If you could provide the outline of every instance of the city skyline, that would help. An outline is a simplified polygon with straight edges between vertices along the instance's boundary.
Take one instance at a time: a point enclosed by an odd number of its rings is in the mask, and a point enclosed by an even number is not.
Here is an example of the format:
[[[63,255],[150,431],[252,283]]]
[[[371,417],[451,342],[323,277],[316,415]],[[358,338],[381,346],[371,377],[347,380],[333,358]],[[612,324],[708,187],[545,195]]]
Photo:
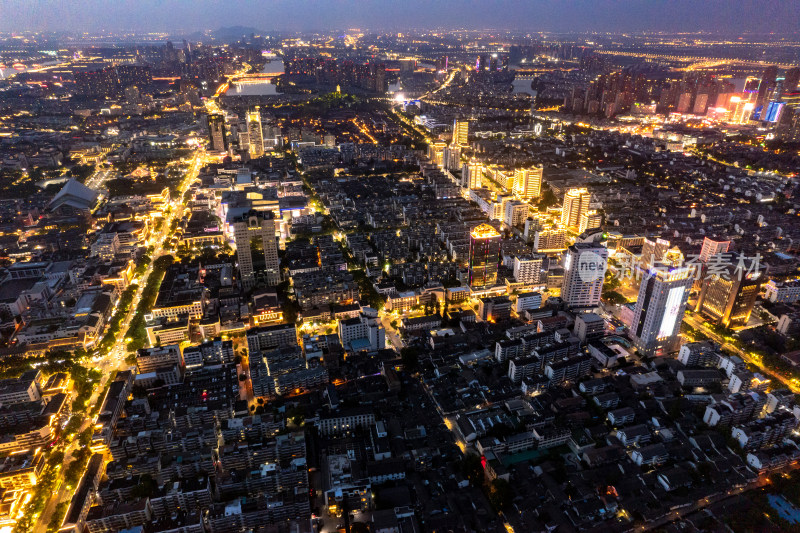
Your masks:
[[[381,533],[597,531],[794,531],[800,524],[800,44],[793,2],[594,1],[323,2],[41,2],[4,2],[0,54],[0,533]],[[421,30],[425,27],[497,27],[491,31]],[[20,31],[35,28],[67,28],[70,32]]]
[[[666,32],[795,33],[800,29],[800,3],[789,0],[773,0],[729,2],[718,0],[674,0],[663,2],[620,2],[612,0],[569,0],[562,2],[550,0],[434,1],[410,0],[400,3],[371,0],[357,1],[344,0],[322,4],[309,0],[282,0],[267,2],[234,1],[222,3],[215,0],[186,1],[124,0],[111,3],[94,0],[86,2],[41,0],[35,1],[7,0],[0,31],[10,32],[33,31],[70,31],[74,32],[123,31],[186,33],[236,26],[251,27],[261,31],[326,31],[335,29],[362,28],[371,31],[407,31],[413,29],[509,30],[527,32],[625,32],[658,31]]]

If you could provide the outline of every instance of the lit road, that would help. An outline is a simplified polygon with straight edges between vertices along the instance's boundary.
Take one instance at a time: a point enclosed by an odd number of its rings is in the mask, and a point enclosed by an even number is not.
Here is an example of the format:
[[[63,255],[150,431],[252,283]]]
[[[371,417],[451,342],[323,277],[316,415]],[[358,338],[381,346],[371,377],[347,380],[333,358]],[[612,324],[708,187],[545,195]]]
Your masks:
[[[747,363],[757,366],[762,373],[778,381],[795,393],[800,393],[800,387],[789,379],[782,376],[764,367],[759,357],[753,355],[740,349],[729,342],[726,338],[710,329],[703,320],[693,314],[687,312],[684,316],[684,322],[690,326],[702,332],[702,333],[728,350],[734,353]]]
[[[458,69],[453,69],[448,76],[440,86],[420,98],[421,100],[429,97],[435,94],[448,87],[452,83],[459,71]]]
[[[179,188],[178,194],[171,204],[172,210],[165,218],[162,227],[156,235],[152,235],[149,242],[155,247],[150,264],[140,279],[128,313],[122,323],[115,344],[105,357],[95,362],[95,366],[104,374],[86,405],[91,406],[103,399],[99,397],[105,390],[105,386],[117,370],[129,366],[124,362],[127,354],[125,335],[132,320],[147,280],[152,272],[154,260],[165,254],[165,244],[169,239],[169,229],[173,221],[183,216],[184,207],[183,196],[190,186],[196,179],[205,161],[205,151],[199,148],[190,164],[185,177]],[[58,503],[70,499],[75,488],[62,485],[55,494],[49,498],[35,528],[36,533],[45,531],[51,515]],[[77,442],[73,441],[65,451],[65,458],[62,464],[62,471],[66,468],[69,462],[70,452],[74,450]],[[87,419],[79,431],[85,430],[92,421]]]

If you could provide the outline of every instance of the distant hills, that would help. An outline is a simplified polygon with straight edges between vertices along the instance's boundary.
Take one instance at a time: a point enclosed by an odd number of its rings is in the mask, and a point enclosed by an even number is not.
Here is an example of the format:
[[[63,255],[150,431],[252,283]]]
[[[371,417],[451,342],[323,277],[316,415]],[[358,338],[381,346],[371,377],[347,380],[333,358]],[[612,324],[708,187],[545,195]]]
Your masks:
[[[208,41],[210,36],[213,41],[229,42],[236,41],[254,34],[258,35],[264,32],[256,28],[245,26],[231,26],[217,29],[210,32],[194,32],[190,34],[172,36],[171,38],[176,40],[181,39],[185,39],[189,41]]]

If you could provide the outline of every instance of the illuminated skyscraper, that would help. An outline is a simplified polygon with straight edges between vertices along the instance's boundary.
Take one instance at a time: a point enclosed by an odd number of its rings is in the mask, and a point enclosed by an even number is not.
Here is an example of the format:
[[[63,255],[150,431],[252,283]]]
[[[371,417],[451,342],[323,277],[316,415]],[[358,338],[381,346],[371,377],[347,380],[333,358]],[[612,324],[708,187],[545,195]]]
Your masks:
[[[561,224],[566,228],[576,229],[579,227],[581,215],[588,210],[591,196],[586,188],[574,188],[568,190],[565,194],[562,212]]]
[[[444,163],[444,151],[447,146],[445,142],[434,142],[428,144],[428,148],[427,153],[429,159],[436,165],[441,167]]]
[[[470,236],[469,267],[469,285],[473,287],[486,287],[494,285],[497,280],[497,274],[500,258],[500,247],[501,237],[500,233],[488,224],[481,224],[473,229]]]
[[[251,157],[259,157],[264,154],[263,132],[259,107],[254,110],[247,113],[247,119],[249,138],[249,150]]]
[[[634,340],[634,344],[640,352],[646,355],[660,355],[676,351],[679,347],[679,331],[693,280],[694,267],[669,268],[664,265],[659,266],[648,271],[641,283],[630,330]]]
[[[462,165],[462,186],[471,189],[480,188],[482,184],[483,165],[475,159],[473,157],[469,162]]]
[[[280,270],[274,217],[271,212],[261,212],[252,210],[233,221],[233,225],[238,265],[242,282],[245,287],[252,287],[259,281],[268,286],[277,286],[280,282]]]
[[[228,147],[225,131],[225,120],[223,115],[219,114],[210,114],[208,117],[208,121],[209,137],[212,151],[227,151]]]
[[[727,327],[742,326],[747,324],[757,297],[760,291],[761,283],[764,277],[753,260],[735,253],[724,253],[715,256],[706,264],[701,281],[702,286],[696,307],[697,311],[712,322]],[[713,272],[709,266],[714,265]]]
[[[597,307],[600,302],[605,274],[607,267],[608,249],[600,244],[590,243],[576,243],[567,249],[564,259],[564,276],[561,293],[561,298],[567,306],[573,309],[587,309]]]
[[[540,166],[526,169],[517,169],[515,172],[513,190],[514,194],[525,200],[528,200],[539,197],[541,189],[543,170],[544,169]]]
[[[728,251],[731,241],[719,241],[706,237],[704,238],[699,259],[701,263],[707,263],[711,257]]]
[[[460,146],[468,146],[469,121],[462,119],[455,119],[454,122],[453,129],[452,144],[456,144]]]

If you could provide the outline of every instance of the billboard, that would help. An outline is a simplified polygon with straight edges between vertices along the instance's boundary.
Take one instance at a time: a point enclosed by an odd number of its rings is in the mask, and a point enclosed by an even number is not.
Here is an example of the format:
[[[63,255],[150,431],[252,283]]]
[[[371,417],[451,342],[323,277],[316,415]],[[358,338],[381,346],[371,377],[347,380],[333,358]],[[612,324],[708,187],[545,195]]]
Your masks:
[[[685,287],[681,286],[672,288],[667,295],[665,311],[657,336],[658,339],[669,337],[673,334],[679,311],[682,305]]]

